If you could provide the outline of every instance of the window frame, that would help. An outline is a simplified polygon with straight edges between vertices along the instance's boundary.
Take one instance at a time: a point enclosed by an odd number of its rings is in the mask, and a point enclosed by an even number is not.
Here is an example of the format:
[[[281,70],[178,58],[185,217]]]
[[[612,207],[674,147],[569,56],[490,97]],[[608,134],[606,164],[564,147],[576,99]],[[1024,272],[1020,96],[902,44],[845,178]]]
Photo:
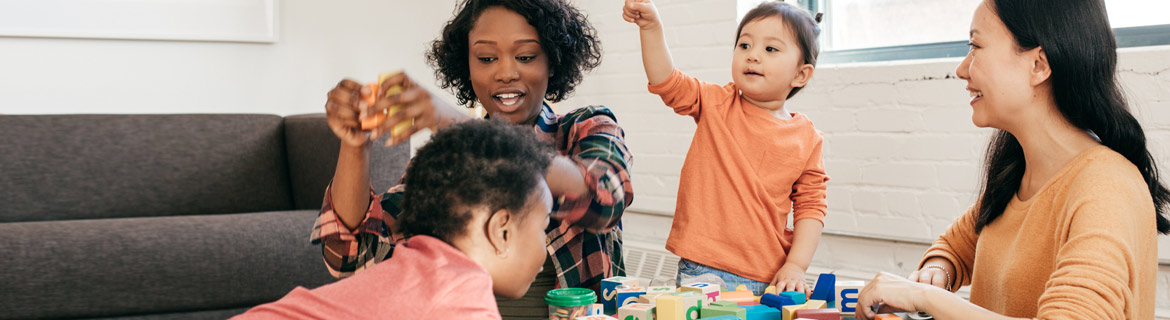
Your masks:
[[[818,58],[818,64],[832,64],[889,61],[931,59],[938,58],[963,57],[968,53],[967,40],[949,41],[917,44],[838,50],[826,50],[821,52]],[[1119,28],[1113,29],[1118,48],[1170,45],[1170,24],[1140,26]],[[822,8],[826,7],[824,2],[833,0],[810,0],[803,6],[815,15]]]

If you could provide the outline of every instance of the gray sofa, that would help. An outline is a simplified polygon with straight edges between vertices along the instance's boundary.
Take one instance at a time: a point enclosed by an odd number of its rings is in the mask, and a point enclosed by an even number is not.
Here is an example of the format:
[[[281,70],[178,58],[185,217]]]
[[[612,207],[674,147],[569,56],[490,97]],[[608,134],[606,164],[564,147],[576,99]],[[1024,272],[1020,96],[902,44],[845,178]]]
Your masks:
[[[322,263],[321,249],[308,243],[309,232],[322,203],[323,192],[334,170],[340,141],[329,130],[322,114],[283,117],[272,115],[221,114],[183,115],[0,115],[0,318],[116,318],[215,319],[231,317],[255,305],[276,300],[296,286],[315,287],[334,281]],[[383,191],[400,178],[409,156],[409,146],[371,150],[371,173],[374,186]]]

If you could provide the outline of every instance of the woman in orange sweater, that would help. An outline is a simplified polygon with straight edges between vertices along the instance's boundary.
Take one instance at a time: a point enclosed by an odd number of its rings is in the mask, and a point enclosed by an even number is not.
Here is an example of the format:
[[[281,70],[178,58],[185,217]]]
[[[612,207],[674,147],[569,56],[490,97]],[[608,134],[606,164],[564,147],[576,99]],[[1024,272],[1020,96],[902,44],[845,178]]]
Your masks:
[[[1158,233],[1170,233],[1166,211],[1170,193],[1160,182],[1141,127],[1129,111],[1116,81],[1116,43],[1101,0],[985,0],[976,10],[971,26],[970,51],[955,72],[969,84],[974,125],[1000,129],[989,145],[983,194],[977,204],[952,224],[926,253],[919,269],[907,279],[881,273],[861,291],[857,306],[859,318],[873,318],[871,307],[881,304],[897,309],[924,311],[939,319],[991,319],[1014,318],[1064,319],[1154,319]],[[964,285],[971,285],[970,302],[950,293]]]

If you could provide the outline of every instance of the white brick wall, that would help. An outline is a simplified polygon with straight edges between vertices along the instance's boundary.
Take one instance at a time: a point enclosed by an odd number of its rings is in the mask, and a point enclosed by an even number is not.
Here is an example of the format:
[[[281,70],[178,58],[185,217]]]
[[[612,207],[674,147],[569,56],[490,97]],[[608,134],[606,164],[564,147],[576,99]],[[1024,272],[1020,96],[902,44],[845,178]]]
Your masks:
[[[929,60],[819,66],[811,83],[789,103],[790,110],[807,114],[826,135],[825,165],[831,177],[826,232],[814,259],[814,268],[862,274],[884,271],[906,274],[912,271],[928,244],[973,202],[979,187],[981,158],[991,131],[973,127],[964,82],[953,75],[958,59]],[[640,61],[637,27],[620,19],[620,2],[576,1],[599,30],[605,53],[603,65],[586,77],[575,96],[559,105],[565,108],[601,103],[616,111],[635,159],[631,175],[637,195],[626,221],[626,238],[630,241],[663,243],[670,227],[668,218],[654,218],[673,213],[679,173],[695,127],[691,119],[674,114],[645,89],[646,81]],[[658,6],[667,27],[668,38],[677,68],[707,81],[721,84],[729,81],[731,51],[736,24],[735,0],[658,0]],[[1121,79],[1134,110],[1147,130],[1151,145],[1164,171],[1170,171],[1170,46],[1121,50],[1119,65]],[[1161,266],[1159,282],[1159,318],[1170,316],[1170,266]],[[1162,237],[1162,258],[1170,262],[1170,241]]]

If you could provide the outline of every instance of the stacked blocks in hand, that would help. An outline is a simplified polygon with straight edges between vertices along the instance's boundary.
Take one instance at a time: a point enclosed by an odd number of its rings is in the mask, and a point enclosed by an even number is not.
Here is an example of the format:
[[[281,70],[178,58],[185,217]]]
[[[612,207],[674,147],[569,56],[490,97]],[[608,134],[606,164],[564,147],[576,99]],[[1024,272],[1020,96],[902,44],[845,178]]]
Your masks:
[[[628,288],[629,287],[638,287],[638,279],[619,276],[603,279],[601,282],[600,287],[602,296],[601,298],[606,314],[612,314],[616,313],[617,307],[617,299],[618,287]]]
[[[654,306],[647,304],[636,303],[628,305],[619,308],[617,315],[619,320],[655,320],[655,310]]]
[[[839,281],[835,284],[836,300],[836,308],[840,311],[843,317],[854,317],[856,310],[859,292],[865,285],[864,281]]]
[[[370,130],[376,128],[390,116],[396,113],[401,109],[402,105],[395,105],[379,113],[375,113],[367,116],[367,118],[361,121],[361,126],[362,130]],[[380,74],[378,82],[364,85],[370,90],[371,94],[363,98],[367,105],[372,107],[379,99],[377,93],[380,89],[382,83],[389,78],[401,73],[399,71]],[[395,136],[402,134],[405,130],[409,129],[411,122],[408,120],[396,124],[392,129],[391,134]],[[381,98],[387,98],[401,93],[405,90],[400,84],[389,88]]]

